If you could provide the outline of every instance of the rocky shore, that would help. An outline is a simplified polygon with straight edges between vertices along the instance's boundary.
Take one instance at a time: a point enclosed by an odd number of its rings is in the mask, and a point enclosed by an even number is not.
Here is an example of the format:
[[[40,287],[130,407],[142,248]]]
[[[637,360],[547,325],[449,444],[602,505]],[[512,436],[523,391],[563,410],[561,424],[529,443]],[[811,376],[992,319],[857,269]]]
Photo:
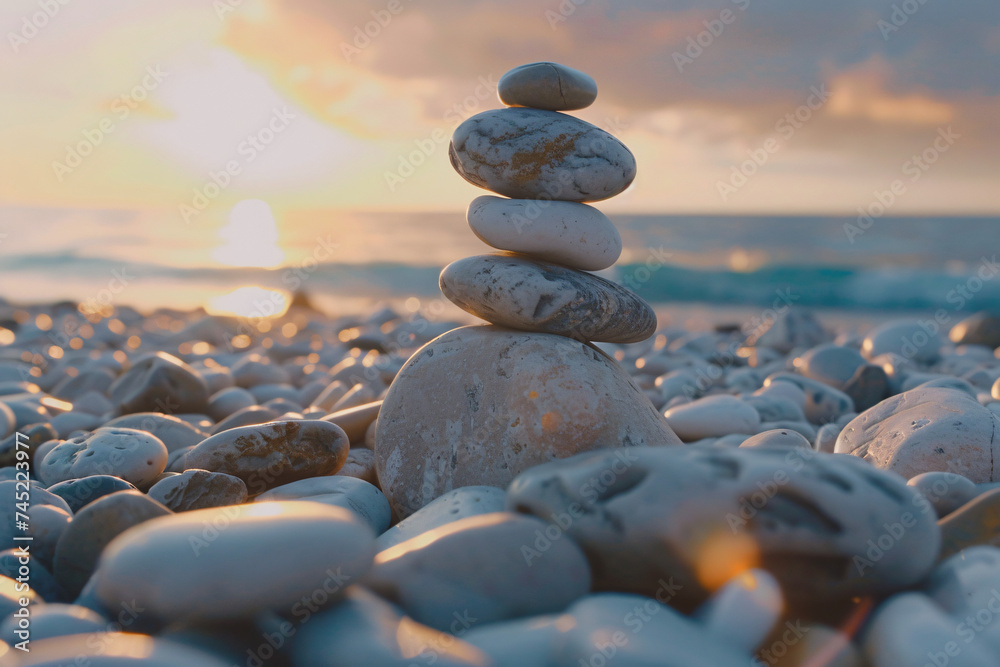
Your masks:
[[[592,274],[616,262],[622,243],[612,221],[590,204],[628,189],[637,169],[632,153],[612,135],[566,113],[593,103],[598,87],[588,75],[554,63],[533,63],[508,72],[497,91],[506,107],[473,116],[456,130],[449,154],[457,174],[490,192],[469,205],[469,230],[498,252],[456,260],[440,274],[443,296],[484,324],[436,320],[386,306],[360,316],[330,317],[298,299],[282,317],[253,321],[162,309],[146,314],[121,305],[87,316],[73,303],[30,305],[0,301],[0,660],[4,665],[547,666],[835,665],[839,667],[1000,666],[1000,318],[981,312],[945,328],[931,316],[891,320],[859,332],[794,306],[698,330],[658,323],[654,309],[633,291]]]

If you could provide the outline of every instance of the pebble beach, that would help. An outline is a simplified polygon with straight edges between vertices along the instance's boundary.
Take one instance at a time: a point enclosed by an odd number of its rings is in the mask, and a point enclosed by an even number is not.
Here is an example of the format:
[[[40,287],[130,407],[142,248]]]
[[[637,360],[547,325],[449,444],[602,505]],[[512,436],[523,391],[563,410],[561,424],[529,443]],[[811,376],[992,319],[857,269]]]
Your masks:
[[[672,666],[1000,667],[1000,312],[836,317],[780,298],[764,310],[714,311],[694,327],[688,310],[648,302],[633,289],[595,274],[613,267],[624,250],[620,231],[599,205],[629,189],[638,170],[634,155],[617,137],[572,115],[595,101],[599,85],[584,72],[546,61],[516,67],[498,80],[501,107],[475,114],[456,128],[447,153],[456,176],[486,191],[467,208],[468,231],[491,249],[444,266],[438,285],[451,310],[430,313],[395,302],[345,315],[318,309],[302,291],[279,317],[250,319],[177,309],[138,310],[117,302],[95,311],[71,302],[39,304],[0,299],[0,665],[51,665],[609,667]]]

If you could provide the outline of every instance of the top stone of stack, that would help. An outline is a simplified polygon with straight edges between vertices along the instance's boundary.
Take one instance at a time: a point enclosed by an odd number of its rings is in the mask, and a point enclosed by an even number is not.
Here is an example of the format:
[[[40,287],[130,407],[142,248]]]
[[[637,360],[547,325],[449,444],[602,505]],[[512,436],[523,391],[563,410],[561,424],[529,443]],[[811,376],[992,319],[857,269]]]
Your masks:
[[[597,94],[597,85],[594,79],[581,71],[554,62],[537,62],[516,67],[502,76],[498,83],[498,94],[501,102],[510,107],[526,107],[554,111],[564,111],[581,109],[589,106],[595,101]]]
[[[587,74],[555,63],[545,62],[520,66],[501,76],[497,95],[509,107],[485,111],[465,120],[455,129],[448,153],[454,169],[470,183],[504,197],[485,196],[475,199],[466,214],[470,227],[482,241],[505,253],[470,257],[452,263],[441,272],[439,283],[442,293],[460,308],[495,325],[532,332],[574,337],[582,340],[615,343],[641,342],[655,332],[656,314],[644,300],[623,287],[585,272],[610,268],[622,251],[621,237],[610,220],[597,209],[583,203],[608,199],[628,189],[636,174],[635,157],[621,141],[600,128],[561,111],[586,107],[596,98],[597,84]]]
[[[635,157],[623,143],[603,129],[561,112],[588,107],[597,97],[597,84],[588,74],[557,63],[541,62],[516,67],[502,76],[498,84],[498,97],[508,108],[489,110],[467,119],[455,130],[449,148],[449,157],[455,170],[472,184],[511,199],[558,201],[583,203],[604,200],[622,193],[633,181],[636,171]]]

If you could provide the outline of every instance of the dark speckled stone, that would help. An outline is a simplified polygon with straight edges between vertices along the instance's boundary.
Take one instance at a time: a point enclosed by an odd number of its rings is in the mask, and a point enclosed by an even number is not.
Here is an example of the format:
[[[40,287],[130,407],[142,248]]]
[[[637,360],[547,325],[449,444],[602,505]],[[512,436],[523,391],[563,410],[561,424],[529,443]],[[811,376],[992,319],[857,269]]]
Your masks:
[[[118,491],[131,490],[136,490],[136,487],[127,481],[118,477],[110,475],[93,475],[87,477],[63,481],[49,487],[48,491],[64,499],[70,507],[74,514],[85,506],[101,497]]]
[[[556,334],[591,341],[629,343],[643,340],[655,333],[656,317],[651,307],[642,299],[627,289],[596,276],[557,265],[525,259],[519,256],[499,254],[474,256],[456,261],[446,267],[440,277],[440,288],[446,297],[461,308],[494,324],[527,331]]]
[[[386,394],[376,427],[374,451],[379,482],[397,517],[403,519],[450,490],[465,486],[492,486],[505,489],[517,474],[540,464],[597,448],[681,444],[663,416],[615,361],[592,345],[560,336],[503,329],[491,326],[469,326],[446,332],[417,351],[401,369]]]
[[[600,128],[568,115],[552,111],[524,108],[508,108],[483,112],[465,120],[454,132],[449,150],[452,165],[461,176],[473,184],[499,194],[520,199],[549,199],[580,202],[604,200],[621,193],[630,185],[636,174],[635,156],[620,141]]]
[[[148,496],[160,502],[173,511],[179,512],[216,507],[241,504],[247,499],[247,489],[245,483],[237,477],[223,473],[215,473],[191,468],[182,474],[163,479],[154,485],[148,492]]]
[[[341,468],[346,460],[349,448],[348,438],[343,429],[329,422],[318,420],[299,420],[295,421],[279,421],[230,429],[208,438],[188,452],[185,459],[186,468],[225,473],[242,479],[251,495],[257,495],[274,487],[310,477],[333,474]]]

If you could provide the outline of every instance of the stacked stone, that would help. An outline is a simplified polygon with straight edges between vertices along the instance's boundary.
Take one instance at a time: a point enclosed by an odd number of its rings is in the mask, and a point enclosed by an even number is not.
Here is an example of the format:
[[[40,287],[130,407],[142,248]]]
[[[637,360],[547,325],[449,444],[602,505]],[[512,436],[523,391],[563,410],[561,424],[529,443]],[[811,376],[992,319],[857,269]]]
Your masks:
[[[542,62],[519,66],[501,77],[497,92],[507,108],[488,111],[469,118],[456,129],[449,150],[452,165],[466,181],[504,197],[486,195],[473,200],[468,210],[468,222],[474,233],[489,246],[507,252],[465,258],[448,265],[439,277],[442,294],[464,310],[491,323],[515,329],[568,336],[589,341],[628,343],[647,339],[656,329],[656,315],[645,301],[627,289],[587,272],[610,268],[623,250],[619,233],[605,214],[585,203],[607,199],[621,193],[632,183],[637,169],[633,154],[619,140],[596,126],[560,112],[588,107],[598,95],[595,80],[582,72],[556,63]]]
[[[384,397],[374,437],[375,466],[380,484],[397,518],[405,518],[447,492],[460,487],[507,487],[517,475],[537,465],[603,447],[680,445],[664,417],[615,361],[593,346],[590,341],[625,343],[647,339],[656,329],[655,313],[645,301],[623,288],[588,272],[610,267],[621,253],[621,237],[606,215],[582,202],[606,199],[624,191],[635,177],[635,159],[622,143],[603,130],[559,111],[584,108],[595,100],[596,82],[581,72],[554,63],[534,63],[507,72],[499,82],[499,98],[509,107],[475,115],[457,128],[450,147],[451,163],[464,178],[501,196],[481,196],[471,203],[467,220],[478,237],[503,253],[464,258],[445,268],[439,281],[443,294],[457,305],[490,323],[453,329],[425,345],[404,364]]]

